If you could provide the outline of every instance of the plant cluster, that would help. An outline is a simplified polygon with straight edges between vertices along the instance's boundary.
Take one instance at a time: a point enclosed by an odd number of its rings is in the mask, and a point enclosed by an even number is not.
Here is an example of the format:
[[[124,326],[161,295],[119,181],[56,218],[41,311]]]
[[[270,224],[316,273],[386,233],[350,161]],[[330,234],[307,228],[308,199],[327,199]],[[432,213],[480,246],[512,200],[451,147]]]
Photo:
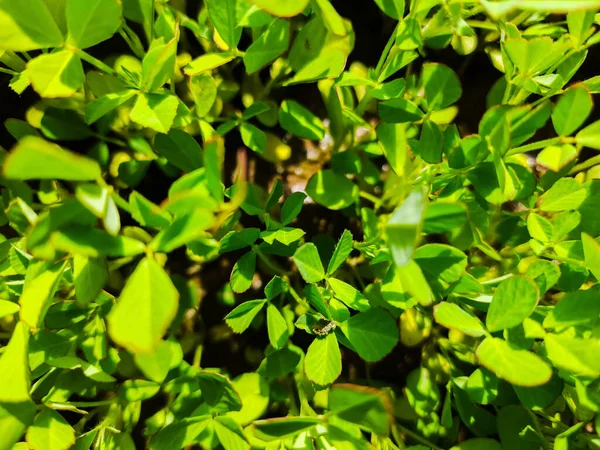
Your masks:
[[[356,41],[352,22],[341,15],[343,0],[0,0],[0,69],[11,90],[22,96],[24,116],[4,121],[11,140],[8,149],[0,149],[0,450],[135,449],[343,449],[564,450],[600,448],[600,160],[600,123],[592,117],[594,95],[600,93],[600,77],[581,77],[591,47],[600,42],[600,0],[364,0],[355,7],[382,16],[390,37],[372,67],[351,58]],[[495,73],[476,131],[460,123],[464,107],[480,102],[454,71],[480,54]],[[453,68],[438,61],[445,54],[460,62]]]

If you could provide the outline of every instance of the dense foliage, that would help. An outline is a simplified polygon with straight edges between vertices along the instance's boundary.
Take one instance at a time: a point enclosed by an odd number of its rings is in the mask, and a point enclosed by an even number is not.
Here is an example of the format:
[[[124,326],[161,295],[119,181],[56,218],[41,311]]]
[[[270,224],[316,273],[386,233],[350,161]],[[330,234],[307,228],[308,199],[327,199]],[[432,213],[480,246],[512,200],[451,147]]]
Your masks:
[[[356,13],[380,16],[387,41],[356,42],[353,24],[341,15],[341,0],[0,0],[0,71],[12,91],[22,96],[5,124],[9,150],[0,149],[0,340],[0,450],[133,449],[359,449],[550,450],[600,448],[600,161],[600,122],[592,118],[594,94],[600,94],[600,77],[582,76],[590,47],[600,42],[600,0],[381,0],[353,2]],[[474,57],[492,77],[485,99],[460,80]],[[485,114],[472,120],[477,130],[461,122],[465,109],[486,103]],[[369,67],[351,53],[360,43],[378,62]]]

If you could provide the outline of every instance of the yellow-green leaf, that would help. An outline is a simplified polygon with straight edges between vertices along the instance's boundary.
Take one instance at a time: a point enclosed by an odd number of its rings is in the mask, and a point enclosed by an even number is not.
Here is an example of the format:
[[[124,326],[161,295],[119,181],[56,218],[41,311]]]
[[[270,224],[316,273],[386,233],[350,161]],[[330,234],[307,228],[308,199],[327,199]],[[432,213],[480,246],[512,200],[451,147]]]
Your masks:
[[[46,54],[42,54],[33,59],[28,63],[27,72],[29,74],[33,87],[40,96],[49,98],[64,97],[70,97],[79,89],[83,86],[85,76],[81,62],[78,56],[70,50],[62,50],[55,53]]]
[[[51,179],[77,181],[95,180],[101,176],[101,169],[97,162],[86,157],[80,156],[63,149],[58,145],[48,142],[41,138],[33,136],[27,136],[19,142],[6,159],[3,165],[4,176],[9,179],[25,180],[36,179]]]
[[[153,259],[145,258],[139,264],[128,280],[122,292],[116,305],[108,316],[109,334],[114,342],[135,353],[151,353],[155,351],[177,312],[179,294],[165,270]]]
[[[27,51],[61,46],[64,41],[64,37],[46,4],[43,0],[29,0],[25,1],[5,0],[0,0],[0,49],[4,49],[16,51]]]
[[[27,324],[30,328],[40,328],[43,322],[44,317],[51,303],[54,294],[58,286],[59,281],[64,269],[66,262],[56,262],[37,261],[29,263],[26,275],[22,294],[19,301],[21,306],[20,316],[22,321]]]

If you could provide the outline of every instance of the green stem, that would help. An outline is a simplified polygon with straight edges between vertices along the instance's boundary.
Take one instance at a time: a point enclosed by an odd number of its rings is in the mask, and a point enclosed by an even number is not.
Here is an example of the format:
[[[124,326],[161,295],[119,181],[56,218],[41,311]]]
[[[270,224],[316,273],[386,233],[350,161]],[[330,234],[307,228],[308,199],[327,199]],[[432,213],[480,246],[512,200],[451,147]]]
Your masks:
[[[389,53],[394,45],[396,38],[396,34],[401,22],[398,22],[385,47],[381,55],[375,70],[377,76],[378,78]]]
[[[570,138],[565,139],[561,137],[557,137],[535,142],[508,150],[505,156],[512,156],[518,154],[525,153],[531,151],[542,149],[552,145],[561,144],[566,142],[570,142]]]
[[[499,277],[487,280],[480,283],[480,284],[485,285],[490,285],[499,283],[514,276],[514,274],[510,273]]]
[[[361,197],[374,203],[375,207],[378,208],[381,204],[382,200],[379,198],[373,195],[363,191],[360,191],[360,197]]]
[[[466,20],[467,24],[473,28],[477,28],[482,29],[493,31],[498,31],[498,27],[493,24],[488,22],[477,20]]]
[[[416,441],[434,450],[443,450],[442,448],[432,443],[423,437],[409,429],[398,423],[393,426],[398,429],[403,433],[410,437]]]
[[[36,381],[31,387],[29,392],[30,396],[32,396],[42,383],[58,369],[56,367],[52,367],[52,368],[37,380]]]
[[[70,404],[64,403],[49,402],[41,405],[38,405],[38,408],[47,407],[55,410],[70,411],[79,414],[84,415],[88,415],[88,411],[82,410]]]
[[[142,60],[143,57],[143,53],[144,52],[140,53],[138,48],[135,45],[126,32],[125,32],[122,28],[118,30],[119,35],[121,36],[135,56]]]
[[[257,255],[272,272],[276,275],[280,275],[287,276],[288,272],[278,264],[270,259],[269,257],[255,247],[254,250]]]
[[[135,31],[128,26],[128,25],[123,22],[122,29],[126,34],[131,42],[133,46],[132,50],[141,60],[145,56],[145,52],[144,47],[141,40]]]
[[[371,95],[372,90],[368,90],[364,95],[357,106],[355,110],[355,113],[361,117],[372,99],[372,93]]]
[[[115,396],[108,399],[99,401],[85,402],[64,402],[59,404],[67,406],[72,406],[78,408],[88,408],[102,406],[107,406],[112,404],[116,402],[117,397]]]
[[[82,50],[78,50],[78,54],[80,58],[92,65],[98,69],[110,75],[114,75],[114,71],[111,67]]]
[[[9,69],[1,68],[0,69],[0,73],[4,73],[13,76],[18,75],[19,72],[14,71]]]
[[[598,164],[600,164],[600,155],[597,155],[581,163],[576,165],[569,171],[569,175],[575,174],[579,172],[590,168]]]
[[[22,52],[21,52],[27,61],[30,61],[32,59],[30,55],[25,51],[24,51]]]

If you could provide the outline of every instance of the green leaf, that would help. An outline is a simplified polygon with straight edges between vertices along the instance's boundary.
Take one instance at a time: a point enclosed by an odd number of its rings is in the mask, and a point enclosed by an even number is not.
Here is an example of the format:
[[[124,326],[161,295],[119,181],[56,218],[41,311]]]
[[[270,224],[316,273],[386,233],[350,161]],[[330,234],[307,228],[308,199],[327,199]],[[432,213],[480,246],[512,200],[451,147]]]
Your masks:
[[[84,74],[80,59],[73,51],[62,50],[55,53],[39,55],[28,63],[27,71],[31,79],[33,87],[40,96],[48,98],[65,97],[70,97],[83,86],[84,80]]]
[[[54,294],[57,288],[67,262],[57,262],[57,263],[41,261],[36,261],[29,264],[25,278],[22,295],[19,300],[21,308],[20,314],[21,320],[31,328],[35,329],[41,327],[46,313],[52,302]]]
[[[14,302],[7,300],[0,300],[0,318],[1,318],[15,314],[19,312],[20,308],[18,304]]]
[[[0,41],[3,49],[18,51],[28,51],[61,46],[64,42],[63,35],[44,0],[31,0],[26,3],[9,0],[0,0]]]
[[[540,447],[538,426],[534,414],[520,406],[511,405],[503,408],[499,411],[497,420],[498,426],[498,433],[503,449],[528,450],[538,450]]]
[[[344,230],[336,246],[332,256],[328,264],[327,271],[327,275],[332,275],[346,260],[351,253],[353,249],[353,237],[351,232],[347,230]]]
[[[312,243],[308,243],[297,249],[294,254],[293,259],[304,280],[308,283],[316,283],[322,280],[325,276],[325,272],[316,246]]]
[[[324,138],[325,128],[321,120],[297,102],[290,100],[284,100],[281,104],[279,111],[279,124],[288,132],[301,138],[312,140],[320,140]]]
[[[257,373],[252,372],[250,373],[245,373],[235,378],[232,382],[233,386],[240,394],[242,405],[240,411],[227,413],[227,416],[234,420],[241,425],[245,426],[264,415],[270,403],[269,399],[270,389],[268,381],[262,376]]]
[[[427,63],[423,65],[422,76],[422,81],[425,94],[425,99],[427,102],[428,111],[437,111],[447,107],[456,102],[462,95],[462,90],[460,82],[455,72],[451,69],[443,64],[431,63]]]
[[[77,48],[84,49],[98,44],[110,38],[117,30],[121,26],[122,7],[121,2],[117,0],[69,0],[67,3],[66,13],[67,27],[69,31],[67,42]]]
[[[569,136],[579,128],[587,119],[592,110],[593,105],[591,95],[585,87],[581,86],[576,86],[569,89],[562,95],[554,108],[551,118],[554,128],[559,136]]]
[[[138,96],[130,115],[130,119],[137,124],[154,130],[160,133],[167,133],[173,124],[176,115],[179,102],[178,98],[170,93],[145,93]]]
[[[467,267],[467,258],[465,254],[454,247],[443,244],[426,244],[416,249],[413,255],[414,260],[429,278],[430,282],[436,282],[440,281],[449,284],[458,281],[465,272]]]
[[[482,368],[478,368],[470,375],[466,385],[467,392],[472,401],[478,404],[490,404],[498,397],[498,380],[496,376],[487,370]]]
[[[51,243],[59,250],[70,253],[91,257],[109,256],[116,257],[134,256],[145,252],[146,246],[139,240],[124,236],[113,236],[98,229],[81,226],[72,226],[62,231],[57,231],[52,233],[50,237]]]
[[[149,246],[154,250],[167,253],[204,235],[204,232],[213,224],[214,218],[213,214],[206,209],[198,208],[187,214],[181,216],[174,220],[167,228],[156,235]]]
[[[419,107],[410,101],[401,97],[385,101],[379,103],[378,108],[379,116],[383,122],[392,123],[400,123],[415,122],[420,120],[424,117],[424,113],[419,108]]]
[[[226,416],[219,416],[213,419],[215,432],[221,444],[225,450],[247,450],[250,446],[239,424],[230,417]]]
[[[298,417],[289,416],[287,417],[276,418],[256,421],[253,424],[254,431],[259,438],[265,441],[273,441],[296,435],[317,425],[322,423],[323,419],[317,416],[309,417],[310,416]]]
[[[377,128],[377,135],[379,142],[384,154],[390,165],[396,174],[401,177],[404,175],[407,158],[408,154],[407,150],[408,146],[404,124],[395,124],[381,123]]]
[[[594,378],[600,376],[600,361],[597,356],[600,351],[600,341],[596,336],[589,339],[579,339],[561,335],[553,334],[546,334],[544,341],[548,357],[556,367],[570,372],[577,376],[590,377]]]
[[[286,346],[285,348],[269,353],[262,362],[258,370],[258,373],[269,378],[277,378],[294,371],[300,362],[302,356],[299,349],[293,350]]]
[[[323,298],[319,289],[314,285],[310,284],[304,287],[304,294],[308,302],[312,306],[321,314],[327,319],[331,319],[331,314],[328,307]]]
[[[256,5],[263,10],[278,17],[292,17],[297,15],[304,11],[304,9],[308,6],[309,0],[249,0],[255,5]]]
[[[544,243],[548,243],[552,241],[553,236],[554,232],[552,224],[550,221],[539,215],[534,213],[530,213],[527,219],[527,228],[531,237],[540,241]]]
[[[160,384],[151,381],[136,379],[134,380],[130,379],[122,383],[117,390],[119,397],[129,402],[142,401],[151,398],[160,391]]]
[[[155,351],[151,353],[139,354],[134,355],[134,360],[136,365],[146,378],[157,383],[162,383],[165,379],[170,369],[177,366],[181,363],[182,355],[179,344],[167,341],[161,341]]]
[[[556,284],[560,277],[560,270],[557,264],[546,260],[539,260],[533,262],[528,268],[525,274],[535,282],[540,291],[540,295],[544,294],[552,287]]]
[[[53,179],[73,181],[81,181],[94,180],[100,177],[101,171],[96,161],[75,154],[63,149],[56,144],[50,143],[39,137],[27,136],[20,141],[5,160],[3,166],[3,173],[6,178],[19,180],[42,179]]]
[[[341,36],[345,36],[347,33],[344,23],[343,19],[335,9],[329,0],[316,0],[317,5],[323,18],[325,26],[327,27],[329,31],[336,35]]]
[[[392,214],[386,226],[387,242],[392,254],[396,266],[400,267],[406,265],[411,259],[419,237],[422,226],[423,218],[427,203],[427,197],[423,190],[417,189],[408,195],[403,202]]]
[[[530,409],[540,409],[550,407],[563,392],[564,384],[561,378],[555,374],[548,383],[534,387],[513,386],[514,391],[521,402],[524,406]]]
[[[557,0],[510,0],[498,3],[487,0],[481,0],[482,4],[491,15],[496,18],[518,8],[524,10],[531,11],[559,13],[564,13],[572,11],[587,10],[594,10],[600,7],[600,1],[596,0],[572,0],[567,3]]]
[[[163,38],[153,41],[150,49],[145,56],[142,62],[142,90],[146,92],[152,92],[157,90],[163,86],[173,75],[176,66],[177,50],[177,46],[179,38],[179,27],[176,25],[174,36],[169,41],[165,42]]]
[[[196,415],[184,421],[172,423],[162,429],[150,439],[149,446],[150,450],[171,450],[173,442],[179,442],[177,444],[185,447],[194,443],[198,437],[202,435],[212,421],[212,415]]]
[[[285,319],[279,310],[273,304],[269,304],[267,308],[267,325],[269,340],[272,346],[276,349],[280,349],[284,347],[290,336],[289,335],[288,327]]]
[[[239,42],[242,32],[242,28],[237,26],[235,0],[207,0],[206,4],[211,21],[220,36],[230,49],[236,48]]]
[[[552,368],[538,356],[526,350],[521,349],[501,339],[488,337],[477,348],[476,355],[480,363],[499,377],[517,386],[537,386],[542,385],[548,382],[552,375]]]
[[[236,58],[237,54],[233,52],[222,52],[220,53],[207,53],[191,61],[184,69],[185,74],[189,76],[194,76],[206,71],[214,69],[226,64]]]
[[[245,248],[251,246],[258,238],[260,234],[260,230],[257,228],[247,228],[242,230],[230,232],[222,238],[219,244],[219,249],[220,253],[225,253]]]
[[[337,339],[334,332],[323,337],[317,338],[310,344],[304,362],[305,373],[308,379],[319,385],[324,386],[331,384],[338,378],[342,371],[341,355]]]
[[[327,281],[334,293],[335,298],[340,300],[349,307],[355,310],[361,311],[365,311],[370,308],[369,300],[359,291],[349,284],[334,278],[328,278]]]
[[[311,177],[306,186],[306,193],[314,200],[318,203],[332,210],[339,210],[348,207],[357,201],[359,197],[359,188],[351,180],[340,174],[329,169],[325,169],[318,172]]]
[[[453,384],[452,391],[454,398],[456,408],[463,423],[468,427],[471,432],[477,436],[488,436],[496,433],[496,417],[488,411],[474,404],[470,399],[465,389],[466,377],[452,378]]]
[[[230,282],[232,290],[237,293],[241,293],[246,291],[251,287],[256,267],[256,253],[249,251],[242,256],[235,264],[232,270],[230,278]]]
[[[428,234],[436,234],[450,231],[459,228],[467,219],[467,212],[465,207],[461,204],[437,202],[430,205],[426,210],[423,226],[423,231]]]
[[[133,273],[127,281],[117,303],[108,316],[108,329],[111,339],[116,343],[135,353],[151,353],[155,351],[177,312],[179,294],[168,275],[160,265],[152,259],[145,258],[138,265]]]
[[[195,105],[195,114],[199,117],[204,117],[209,113],[217,97],[217,87],[214,79],[209,73],[200,73],[191,77],[190,77],[188,86]]]
[[[396,33],[395,43],[397,48],[401,50],[415,50],[423,46],[423,41],[421,27],[420,23],[416,19],[408,17],[400,23]]]
[[[575,138],[578,145],[591,148],[596,150],[600,150],[600,121],[596,121],[578,132]]]
[[[590,322],[600,315],[600,302],[597,301],[598,293],[598,288],[592,288],[587,290],[580,290],[572,292],[567,292],[555,306],[550,311],[544,320],[543,324],[544,328],[551,329],[555,328],[560,330],[572,326]]]
[[[258,313],[260,312],[267,301],[265,300],[250,300],[241,304],[228,314],[225,318],[226,322],[235,333],[242,333],[248,328]]]
[[[29,445],[36,450],[68,450],[75,442],[75,431],[67,421],[57,412],[51,409],[44,409],[36,418],[33,424],[27,430],[26,438]]]
[[[213,408],[214,412],[239,411],[242,406],[240,396],[229,379],[223,375],[210,371],[204,370],[197,373],[197,379],[203,394],[204,401]]]
[[[406,382],[406,396],[410,405],[419,416],[423,417],[429,415],[438,407],[440,400],[440,393],[438,387],[432,379],[432,373],[426,368],[421,366],[413,370],[408,374]]]
[[[398,342],[399,338],[399,332],[395,321],[388,313],[381,309],[377,308],[374,308],[357,314],[353,316],[341,325],[341,329],[361,358],[369,362],[374,362],[379,360],[391,352]]]
[[[405,4],[405,0],[375,0],[375,2],[380,9],[387,15],[393,19],[400,20],[404,15]]]
[[[86,305],[95,300],[100,293],[108,277],[108,270],[104,259],[100,258],[90,258],[80,255],[75,255],[73,259],[73,280],[77,302],[82,305]]]
[[[467,335],[475,337],[483,336],[486,331],[484,326],[480,320],[474,315],[466,311],[456,304],[446,302],[442,302],[434,306],[434,317],[437,323],[447,328],[458,330]]]
[[[342,385],[338,384],[329,388],[328,404],[328,408],[330,412],[339,418],[346,421],[357,425],[367,431],[376,433],[379,435],[387,435],[391,426],[392,418],[389,412],[391,409],[390,399],[383,391],[369,387],[363,386],[346,384]]]
[[[184,131],[178,129],[174,129],[165,134],[160,134],[156,136],[154,143],[154,147],[157,152],[166,158],[169,162],[185,172],[190,172],[196,169],[203,167],[202,149],[194,137]]]
[[[160,229],[167,227],[171,224],[172,219],[169,213],[163,210],[157,205],[151,202],[136,191],[132,191],[129,198],[129,206],[131,210],[131,215],[140,225],[152,227]]]
[[[549,146],[544,149],[537,155],[536,160],[537,163],[555,172],[559,172],[578,156],[578,151],[575,146],[569,144],[565,144],[560,146]]]
[[[337,78],[344,69],[349,54],[352,50],[354,43],[354,35],[350,21],[343,21],[347,32],[345,36],[338,36],[330,32],[324,23],[322,17],[316,16],[302,27],[300,32],[296,37],[288,56],[291,68],[297,73],[286,81],[284,85],[309,82],[325,78]]]
[[[287,20],[275,19],[269,26],[248,48],[243,57],[244,64],[246,68],[246,72],[249,74],[255,73],[273,61],[285,52],[288,48],[290,40],[290,24]]]
[[[583,186],[576,180],[572,178],[562,178],[552,185],[552,187],[543,194],[540,198],[541,205],[539,210],[546,212],[557,212],[577,209],[587,199],[587,193]]]
[[[468,439],[455,446],[451,447],[451,450],[502,450],[501,444],[497,441],[493,439],[489,438],[471,438],[473,439]]]
[[[9,450],[21,437],[29,425],[33,422],[36,411],[36,407],[30,396],[30,371],[27,357],[28,349],[29,331],[23,323],[19,322],[16,325],[10,340],[0,357],[0,437],[0,449]]]
[[[286,199],[281,209],[281,222],[283,226],[287,225],[293,221],[297,217],[301,210],[304,202],[307,197],[306,193],[300,192],[294,192]]]
[[[131,90],[122,91],[113,93],[109,93],[96,99],[90,103],[87,104],[85,108],[85,115],[86,123],[90,125],[125,103],[136,95],[136,91]]]
[[[420,146],[420,155],[423,160],[431,164],[436,164],[442,162],[443,142],[443,136],[440,127],[436,123],[431,120],[425,120],[423,123],[419,142]]]
[[[265,133],[254,125],[245,122],[240,125],[240,133],[243,143],[248,147],[255,152],[259,153],[263,153],[265,151],[267,144],[267,138]]]
[[[596,280],[600,280],[600,246],[597,241],[587,234],[583,232],[581,236],[582,239],[583,249],[585,257],[585,263],[586,267],[590,270],[596,279]]]
[[[514,327],[522,323],[534,310],[537,305],[539,294],[539,290],[536,284],[529,278],[522,276],[514,276],[500,283],[494,294],[493,299],[489,307],[486,319],[486,325],[489,331],[492,332]]]

